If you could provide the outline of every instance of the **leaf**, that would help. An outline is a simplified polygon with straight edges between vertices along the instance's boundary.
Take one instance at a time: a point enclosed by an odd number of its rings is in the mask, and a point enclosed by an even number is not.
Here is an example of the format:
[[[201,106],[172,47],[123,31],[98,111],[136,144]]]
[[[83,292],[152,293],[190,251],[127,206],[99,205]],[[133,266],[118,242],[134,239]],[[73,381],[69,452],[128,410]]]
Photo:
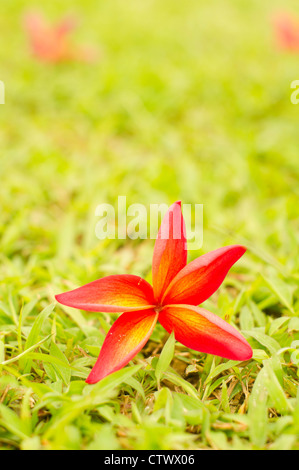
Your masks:
[[[10,320],[11,320],[11,312],[9,308],[4,302],[0,301],[0,309],[6,317]]]
[[[259,373],[256,379],[249,399],[248,414],[250,422],[249,432],[250,438],[254,446],[255,446],[259,449],[264,447],[267,437],[267,430],[268,408],[267,409],[268,393],[266,383],[266,376],[265,371],[263,368]]]
[[[263,361],[264,360],[269,358],[269,357],[265,351],[266,350],[260,349],[253,349],[253,360],[258,361],[256,362],[262,363]]]
[[[54,419],[50,422],[44,435],[47,440],[63,429],[67,425],[73,421],[85,411],[90,408],[97,407],[105,402],[109,396],[115,392],[117,387],[139,370],[142,366],[135,366],[127,367],[108,376],[95,385],[86,385],[83,391],[83,396],[80,400],[64,405],[63,409],[60,410]]]
[[[39,338],[45,320],[49,317],[53,310],[55,306],[55,302],[45,308],[37,317],[32,327],[25,344],[25,351],[30,348],[35,344],[38,343]],[[25,362],[24,369],[24,374],[29,373],[31,369],[31,362],[32,361],[28,360]]]
[[[18,355],[7,360],[2,362],[2,364],[0,361],[0,365],[7,365],[11,363],[15,362],[24,358],[24,356],[30,355],[28,354],[35,349],[48,340],[51,336],[52,335],[48,335],[48,336],[32,346],[25,351]]]
[[[145,393],[142,386],[135,378],[131,377],[130,377],[125,380],[124,379],[124,383],[128,384],[130,386],[138,392],[142,397],[145,401]]]
[[[157,380],[158,388],[160,387],[160,380],[162,375],[168,368],[173,358],[175,345],[175,341],[174,332],[172,332],[169,337],[164,346],[157,363],[155,371],[155,375]]]
[[[227,370],[240,364],[240,361],[229,360],[217,366],[212,370],[208,376],[205,381],[205,384],[207,384],[217,376],[221,373]]]
[[[61,304],[59,306],[84,332],[84,327],[86,327],[88,326],[87,321],[84,317],[80,311],[80,310],[65,306]]]
[[[71,370],[69,366],[69,362],[65,356],[54,342],[51,343],[50,351],[50,355],[59,359],[64,363],[66,364],[66,368],[61,365],[54,364],[53,367],[55,371],[65,384],[67,386],[69,385],[71,378]]]
[[[45,384],[32,381],[30,381],[25,377],[23,376],[13,368],[8,366],[3,366],[3,369],[13,376],[19,379],[26,387],[31,388],[38,397],[42,398],[45,394],[50,393],[52,392],[51,388]]]
[[[262,276],[270,288],[277,296],[284,305],[293,313],[295,312],[292,306],[294,288],[277,276],[275,272],[272,270],[269,276]]]
[[[32,353],[30,351],[29,355],[29,358],[32,359],[39,361],[48,363],[62,367],[66,367],[66,366],[70,369],[75,369],[74,367],[68,364],[63,360],[55,356],[49,355],[51,354],[37,353]]]
[[[181,404],[182,408],[183,415],[187,423],[191,425],[198,425],[202,423],[205,409],[207,411],[206,407],[199,399],[192,396],[181,393],[175,393],[175,401],[179,400]]]
[[[179,386],[184,389],[187,393],[194,397],[194,398],[199,399],[199,396],[197,390],[188,382],[175,373],[168,371],[164,373],[165,377],[171,382]]]
[[[292,450],[293,446],[296,442],[296,435],[294,435],[282,434],[282,435],[278,437],[274,443],[269,447],[269,450],[282,450],[280,451]]]
[[[31,313],[38,301],[38,300],[39,299],[35,298],[25,305],[24,306],[22,316],[22,323],[23,325],[28,315]]]
[[[292,331],[299,331],[299,318],[297,317],[292,317],[289,322],[288,327],[289,330]]]
[[[5,345],[3,340],[1,338],[0,341],[0,363],[4,362],[5,358]]]
[[[274,407],[280,414],[285,414],[291,409],[287,399],[284,392],[274,371],[271,359],[263,361],[264,367],[265,383],[268,393],[271,398]]]
[[[38,342],[39,337],[44,322],[47,318],[52,312],[55,306],[55,304],[53,303],[45,308],[37,317],[32,327],[25,344],[25,350],[29,348],[33,345]]]
[[[281,317],[279,318],[274,319],[270,325],[269,330],[269,335],[272,336],[279,330],[282,326],[283,325],[291,319],[288,317]]]
[[[254,302],[250,301],[249,303],[252,313],[253,316],[258,326],[262,327],[266,325],[266,320],[265,315]]]
[[[2,404],[0,404],[0,425],[4,427],[8,430],[22,439],[29,437],[27,426],[27,424],[20,419],[16,413]]]
[[[220,450],[229,450],[229,446],[227,440],[226,434],[224,432],[220,432],[208,431],[207,435],[206,435],[208,442],[212,445],[213,449]]]
[[[111,392],[122,383],[137,372],[141,368],[141,364],[136,366],[131,366],[115,372],[111,374],[103,379],[98,383],[94,385],[87,385],[86,389],[90,389],[89,396],[96,398],[101,396],[106,396],[107,392]]]
[[[280,347],[279,343],[276,340],[260,331],[256,330],[251,330],[253,331],[243,331],[243,333],[247,335],[252,337],[261,344],[266,347],[271,354],[276,354]]]
[[[229,398],[228,393],[227,386],[225,381],[222,382],[221,398],[220,403],[222,408],[226,413],[230,413]]]
[[[241,330],[250,330],[254,327],[254,323],[251,311],[249,310],[248,306],[243,306],[240,313],[240,324]]]

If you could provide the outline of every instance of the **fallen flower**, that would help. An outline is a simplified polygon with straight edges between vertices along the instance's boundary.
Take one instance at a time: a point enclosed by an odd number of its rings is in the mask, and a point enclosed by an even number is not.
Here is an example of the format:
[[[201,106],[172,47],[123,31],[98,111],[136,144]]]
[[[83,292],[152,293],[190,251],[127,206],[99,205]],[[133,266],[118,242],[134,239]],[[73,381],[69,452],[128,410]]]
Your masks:
[[[41,60],[47,62],[55,63],[71,61],[81,61],[90,62],[96,58],[96,52],[90,48],[78,47],[71,42],[69,37],[71,32],[77,27],[77,21],[72,17],[66,17],[59,22],[58,24],[54,25],[49,24],[44,17],[44,16],[39,13],[28,13],[25,17],[24,22],[24,26],[29,38],[30,44],[33,52],[36,57]]]
[[[283,12],[279,13],[276,13],[273,18],[273,22],[276,36],[279,47],[285,50],[299,52],[299,21],[293,18],[290,14]]]
[[[132,275],[114,275],[108,276],[71,291],[56,296],[56,300],[64,305],[88,311],[111,312],[124,312],[112,326],[106,337],[95,365],[87,379],[87,383],[94,384],[106,376],[124,367],[143,347],[150,337],[157,321],[170,333],[173,331],[176,339],[188,348],[234,360],[244,361],[252,358],[252,349],[243,336],[234,328],[215,314],[197,306],[206,300],[218,289],[232,265],[245,253],[246,248],[239,245],[227,246],[208,253],[187,264],[187,253],[184,221],[181,210],[181,202],[176,202],[171,206],[163,219],[154,248],[152,272],[153,286],[140,277]]]

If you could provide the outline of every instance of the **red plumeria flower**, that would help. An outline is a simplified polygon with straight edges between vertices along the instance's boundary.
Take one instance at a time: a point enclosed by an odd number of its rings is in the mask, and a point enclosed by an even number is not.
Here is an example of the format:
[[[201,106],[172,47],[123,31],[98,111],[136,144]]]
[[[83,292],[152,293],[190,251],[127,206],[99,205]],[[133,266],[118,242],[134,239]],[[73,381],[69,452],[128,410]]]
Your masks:
[[[77,21],[72,17],[67,17],[63,19],[56,25],[50,25],[40,13],[30,13],[26,15],[24,22],[25,29],[28,35],[32,50],[35,56],[42,61],[54,63],[64,62],[77,60],[89,62],[95,60],[95,52],[90,49],[78,47],[71,42],[69,37],[71,32],[77,27]]]
[[[234,328],[215,314],[197,306],[206,300],[218,289],[232,265],[245,253],[246,248],[238,245],[224,247],[206,254],[187,264],[187,254],[184,222],[180,202],[176,202],[169,209],[162,222],[154,248],[152,273],[153,287],[141,277],[132,275],[112,275],[95,281],[74,290],[56,296],[57,301],[68,306],[88,311],[111,312],[124,312],[115,322],[106,337],[95,365],[87,379],[87,383],[94,384],[106,376],[124,367],[144,346],[150,337],[158,320],[168,333],[174,332],[175,338],[186,347],[202,352],[216,355],[233,360],[244,361],[252,358],[252,349],[242,335]]]
[[[295,52],[299,52],[299,21],[294,19],[290,14],[283,12],[275,14],[273,21],[276,36],[279,47],[283,49]]]

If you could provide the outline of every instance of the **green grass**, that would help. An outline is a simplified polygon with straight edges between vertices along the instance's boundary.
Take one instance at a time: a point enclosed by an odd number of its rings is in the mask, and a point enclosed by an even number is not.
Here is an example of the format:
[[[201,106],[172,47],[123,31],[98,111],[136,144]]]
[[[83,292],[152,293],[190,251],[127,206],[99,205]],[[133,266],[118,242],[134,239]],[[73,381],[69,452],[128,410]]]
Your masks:
[[[48,3],[42,10],[53,20],[68,12],[75,12],[82,20],[73,40],[99,47],[101,60],[95,64],[48,65],[37,62],[31,56],[20,24],[24,12],[39,5],[27,0],[5,1],[1,9],[0,79],[6,84],[6,104],[0,107],[1,144],[0,221],[0,443],[1,449],[299,449],[299,423],[298,364],[291,360],[293,341],[299,340],[299,206],[298,123],[299,107],[290,103],[290,83],[298,77],[298,56],[276,50],[271,27],[271,13],[282,8],[279,0],[228,1],[120,0],[100,1],[82,0]],[[82,312],[53,304],[54,295],[109,274],[125,273],[140,274],[149,280],[154,240],[139,241],[121,240],[99,242],[95,236],[95,207],[102,202],[116,204],[118,195],[126,195],[128,203],[171,203],[180,198],[184,203],[204,204],[204,242],[202,250],[190,252],[190,259],[226,244],[243,243],[249,250],[205,306],[240,329],[254,348],[254,359],[242,364],[191,351],[176,342],[172,364],[170,342],[160,357],[168,335],[158,325],[149,343],[130,366],[92,387],[84,382],[99,353],[105,334],[117,316]],[[295,1],[285,0],[283,8],[295,12]]]

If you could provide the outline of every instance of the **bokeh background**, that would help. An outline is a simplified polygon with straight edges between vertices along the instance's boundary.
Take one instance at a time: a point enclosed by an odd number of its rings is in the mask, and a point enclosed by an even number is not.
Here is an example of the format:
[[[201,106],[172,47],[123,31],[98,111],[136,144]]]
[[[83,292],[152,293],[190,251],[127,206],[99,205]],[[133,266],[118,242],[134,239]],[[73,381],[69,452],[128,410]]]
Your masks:
[[[1,5],[0,78],[6,85],[6,104],[0,107],[0,283],[1,311],[0,338],[14,348],[18,347],[17,331],[20,306],[30,304],[21,323],[24,340],[38,312],[52,301],[55,293],[86,283],[104,275],[129,272],[150,278],[153,241],[110,240],[100,242],[95,235],[95,207],[102,203],[116,204],[118,195],[126,195],[128,204],[172,203],[180,198],[183,203],[204,204],[204,242],[202,250],[190,253],[190,258],[227,244],[242,243],[249,247],[249,254],[237,266],[230,291],[224,288],[219,300],[210,301],[209,308],[239,324],[236,315],[248,299],[275,319],[284,315],[297,319],[295,294],[298,290],[299,186],[298,123],[299,107],[290,102],[290,83],[298,78],[299,53],[283,50],[276,41],[272,17],[282,10],[299,17],[298,4],[292,0],[237,1],[111,0],[107,1],[79,0],[52,1],[42,4],[32,1],[4,0]],[[37,10],[53,23],[70,13],[79,19],[78,27],[72,34],[74,49],[80,45],[89,45],[97,50],[97,57],[89,62],[72,61],[58,64],[44,62],[33,56],[23,23],[26,13]],[[95,336],[99,325],[98,316],[56,308],[58,313],[57,341],[70,360],[70,341],[84,349],[89,334],[82,326],[86,319]],[[78,430],[81,426],[70,421],[70,438],[50,434],[46,444],[40,444],[37,431],[23,439],[0,425],[8,446],[40,446],[82,448],[94,439],[94,432],[84,441]],[[112,425],[94,445],[99,447],[107,431],[112,440],[106,446],[130,448],[178,448],[194,445],[194,441],[151,441],[144,425],[142,439],[123,437],[121,442]],[[199,436],[200,446],[224,447],[212,432],[210,442]],[[30,378],[50,385],[56,380],[43,377],[40,365]],[[17,397],[7,403],[16,413],[24,394],[18,390]],[[254,319],[243,314],[243,329],[254,328]],[[266,431],[266,438],[253,440],[258,447],[273,443]],[[95,358],[99,349],[96,339],[90,350]],[[153,338],[162,342],[164,333],[158,329]],[[101,326],[110,325],[112,320],[103,315]],[[19,352],[6,348],[6,359]],[[102,341],[104,333],[97,340]]]

